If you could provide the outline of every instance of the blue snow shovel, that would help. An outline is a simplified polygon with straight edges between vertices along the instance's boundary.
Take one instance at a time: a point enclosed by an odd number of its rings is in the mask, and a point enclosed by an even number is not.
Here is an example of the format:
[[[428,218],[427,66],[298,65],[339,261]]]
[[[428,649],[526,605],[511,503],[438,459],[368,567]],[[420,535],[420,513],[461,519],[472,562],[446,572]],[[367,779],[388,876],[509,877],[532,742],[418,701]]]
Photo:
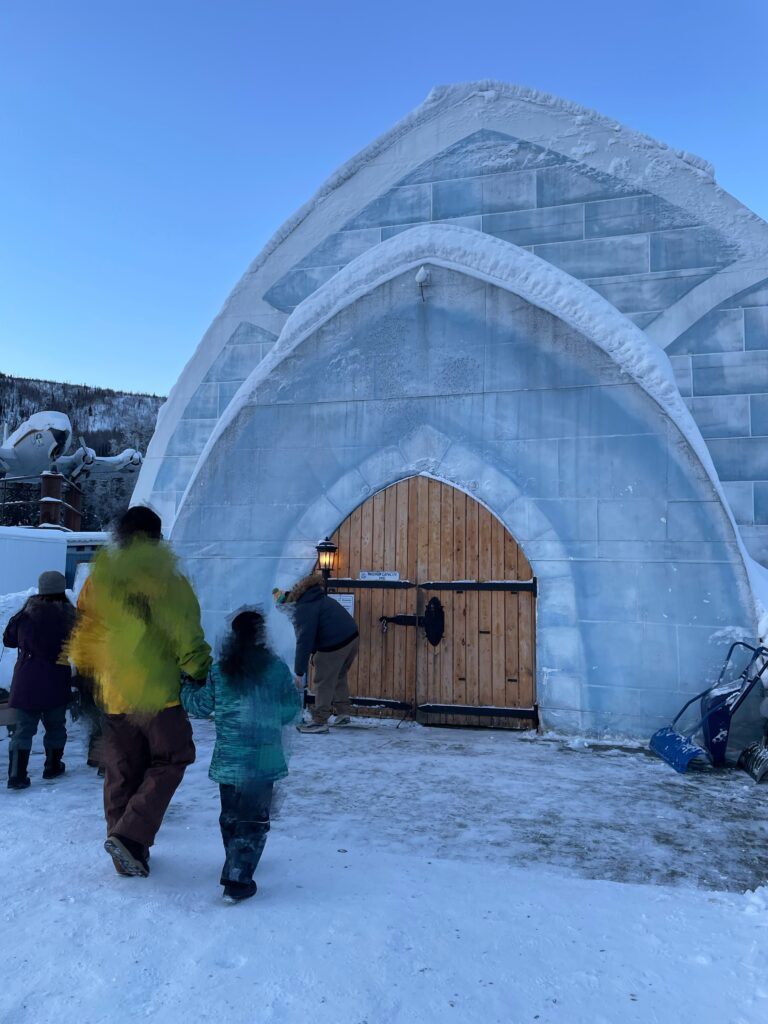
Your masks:
[[[693,762],[698,762],[698,767],[724,767],[731,724],[734,714],[743,704],[768,667],[768,649],[754,646],[739,641],[731,645],[717,683],[691,698],[681,709],[670,725],[659,730],[650,737],[649,748],[679,773],[685,773]],[[736,680],[724,685],[723,681],[734,651],[741,646],[751,653],[748,663]],[[683,729],[676,726],[684,714],[695,702],[700,702],[699,711],[692,727]]]

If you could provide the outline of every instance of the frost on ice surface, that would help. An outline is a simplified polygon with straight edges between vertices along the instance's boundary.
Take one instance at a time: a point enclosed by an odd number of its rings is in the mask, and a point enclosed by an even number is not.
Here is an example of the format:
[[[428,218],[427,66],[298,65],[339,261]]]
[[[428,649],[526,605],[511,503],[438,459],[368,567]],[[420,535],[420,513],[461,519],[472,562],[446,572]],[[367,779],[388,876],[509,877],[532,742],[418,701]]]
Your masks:
[[[623,177],[629,174],[630,166],[628,159],[624,157],[618,157],[613,159],[609,165],[608,172],[611,175],[618,177]]]
[[[595,152],[597,148],[595,144],[591,142],[585,142],[572,147],[570,151],[571,156],[578,160],[582,160],[585,157]]]
[[[203,464],[207,452],[248,401],[255,390],[303,340],[347,306],[394,277],[430,263],[463,273],[510,291],[568,323],[604,351],[658,402],[688,441],[715,484],[717,478],[708,449],[678,389],[669,359],[644,333],[591,288],[543,260],[500,239],[456,225],[430,224],[417,226],[392,237],[350,262],[295,309],[288,319],[277,343],[240,389],[215,428],[197,467]]]

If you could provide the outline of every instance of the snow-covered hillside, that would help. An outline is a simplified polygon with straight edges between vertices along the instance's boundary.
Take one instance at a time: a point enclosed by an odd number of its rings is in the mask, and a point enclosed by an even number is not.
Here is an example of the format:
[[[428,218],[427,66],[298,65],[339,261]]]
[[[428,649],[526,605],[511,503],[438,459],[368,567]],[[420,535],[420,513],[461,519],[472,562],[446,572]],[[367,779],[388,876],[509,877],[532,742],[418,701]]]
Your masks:
[[[164,400],[161,396],[128,393],[91,386],[13,377],[0,373],[0,427],[6,423],[9,432],[18,427],[22,421],[38,411],[52,409],[68,414],[73,427],[73,438],[82,433],[99,455],[110,455],[110,441],[119,448],[132,447],[145,451],[153,432],[158,410]]]
[[[3,424],[9,434],[36,412],[52,410],[65,413],[73,424],[71,450],[76,448],[80,434],[98,456],[112,456],[127,448],[134,448],[145,454],[154,430],[158,411],[165,399],[155,395],[127,393],[96,387],[13,377],[0,373],[0,441],[3,435]],[[84,480],[84,515],[82,528],[86,530],[105,530],[127,505],[135,482],[135,477]],[[3,501],[0,510],[0,525],[37,525],[39,490],[26,484],[7,484],[2,495]]]

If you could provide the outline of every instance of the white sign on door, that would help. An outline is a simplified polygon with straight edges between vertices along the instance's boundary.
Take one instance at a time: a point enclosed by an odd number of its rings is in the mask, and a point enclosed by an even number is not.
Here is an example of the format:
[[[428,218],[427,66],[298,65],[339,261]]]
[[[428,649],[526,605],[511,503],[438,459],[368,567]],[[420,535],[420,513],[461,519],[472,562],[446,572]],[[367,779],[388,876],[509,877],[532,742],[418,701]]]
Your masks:
[[[348,611],[350,615],[354,615],[354,594],[330,594],[327,596],[330,596],[344,607]]]

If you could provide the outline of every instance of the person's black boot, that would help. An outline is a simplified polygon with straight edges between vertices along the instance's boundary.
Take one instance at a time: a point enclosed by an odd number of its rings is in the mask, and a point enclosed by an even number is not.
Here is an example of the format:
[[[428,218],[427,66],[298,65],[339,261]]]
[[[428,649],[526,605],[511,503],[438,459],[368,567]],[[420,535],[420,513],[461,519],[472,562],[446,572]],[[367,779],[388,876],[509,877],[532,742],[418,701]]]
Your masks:
[[[223,883],[224,887],[223,898],[225,902],[234,903],[250,898],[257,892],[257,883],[252,880],[248,882],[229,882]]]
[[[30,785],[30,780],[28,776],[27,771],[30,754],[29,750],[17,750],[9,750],[9,771],[7,788],[20,790],[26,788]]]
[[[62,759],[63,753],[63,749],[58,749],[54,750],[46,750],[46,758],[42,775],[43,779],[52,779],[56,778],[65,772],[66,767]]]

